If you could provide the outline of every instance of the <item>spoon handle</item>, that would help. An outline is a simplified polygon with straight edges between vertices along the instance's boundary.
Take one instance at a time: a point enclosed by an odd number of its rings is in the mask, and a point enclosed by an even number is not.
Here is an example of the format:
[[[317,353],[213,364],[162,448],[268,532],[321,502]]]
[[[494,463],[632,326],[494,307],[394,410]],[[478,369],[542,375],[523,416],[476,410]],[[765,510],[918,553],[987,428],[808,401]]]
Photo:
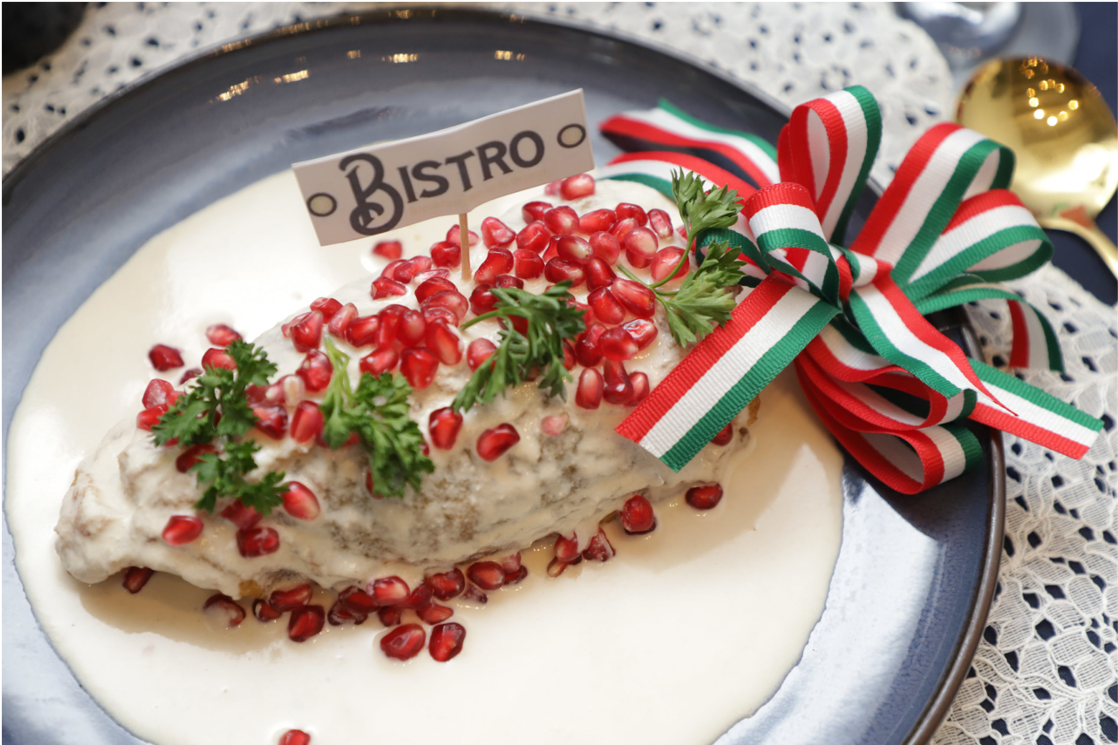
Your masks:
[[[1089,227],[1069,219],[1057,217],[1038,218],[1039,225],[1047,229],[1056,229],[1074,233],[1090,244],[1104,261],[1112,273],[1118,278],[1118,248],[1092,221]]]

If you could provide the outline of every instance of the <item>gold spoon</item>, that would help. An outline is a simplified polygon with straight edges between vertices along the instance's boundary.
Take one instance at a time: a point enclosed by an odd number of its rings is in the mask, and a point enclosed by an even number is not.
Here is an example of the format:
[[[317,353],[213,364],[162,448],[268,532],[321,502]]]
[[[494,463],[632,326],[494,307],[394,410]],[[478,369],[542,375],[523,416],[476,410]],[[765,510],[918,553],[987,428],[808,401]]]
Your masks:
[[[1065,230],[1083,237],[1099,254],[1118,277],[1118,249],[1098,227],[1094,219],[1118,189],[1118,124],[1096,88],[1074,69],[1035,57],[1015,59],[994,60],[979,69],[963,91],[957,105],[955,121],[1011,148],[1017,156],[1012,188],[1045,228]]]

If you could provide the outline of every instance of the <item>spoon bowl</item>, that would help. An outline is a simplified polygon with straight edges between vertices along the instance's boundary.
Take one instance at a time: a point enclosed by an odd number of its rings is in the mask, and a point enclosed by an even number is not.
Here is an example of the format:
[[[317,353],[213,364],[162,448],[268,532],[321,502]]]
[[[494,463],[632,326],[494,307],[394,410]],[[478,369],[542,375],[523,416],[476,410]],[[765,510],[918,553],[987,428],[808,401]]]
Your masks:
[[[1037,57],[995,60],[980,68],[964,89],[957,104],[956,121],[1013,149],[1017,160],[1012,188],[1044,227],[1070,231],[1081,236],[1096,249],[1118,277],[1118,249],[1096,226],[1094,220],[1118,188],[1118,124],[1096,88],[1075,70]]]

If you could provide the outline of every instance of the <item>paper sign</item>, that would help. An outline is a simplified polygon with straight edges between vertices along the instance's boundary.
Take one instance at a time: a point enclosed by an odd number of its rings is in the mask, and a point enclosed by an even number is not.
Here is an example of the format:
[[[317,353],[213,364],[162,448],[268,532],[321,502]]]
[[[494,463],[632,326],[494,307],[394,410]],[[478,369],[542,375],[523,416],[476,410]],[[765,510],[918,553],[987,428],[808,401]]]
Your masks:
[[[594,165],[588,134],[582,89],[576,90],[430,134],[379,144],[292,165],[321,246],[377,235],[435,217],[463,213],[497,197],[591,170]]]

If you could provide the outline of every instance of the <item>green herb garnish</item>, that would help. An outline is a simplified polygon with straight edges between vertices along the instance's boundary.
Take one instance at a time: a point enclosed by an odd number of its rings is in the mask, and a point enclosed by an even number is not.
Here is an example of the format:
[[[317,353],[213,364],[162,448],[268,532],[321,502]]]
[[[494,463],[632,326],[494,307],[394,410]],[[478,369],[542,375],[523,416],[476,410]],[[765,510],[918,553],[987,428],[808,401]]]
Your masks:
[[[219,452],[199,454],[199,461],[190,470],[196,474],[199,485],[209,484],[195,508],[212,512],[219,497],[233,497],[266,516],[282,502],[284,473],[269,472],[258,482],[249,483],[244,476],[257,468],[253,455],[261,448],[254,441],[237,441],[258,422],[245,394],[248,385],[265,386],[278,367],[269,361],[263,349],[238,339],[225,348],[236,363],[236,370],[208,366],[193,382],[191,389],[181,396],[152,428],[153,439],[160,447],[174,440],[183,447],[214,443]]]
[[[491,292],[498,299],[494,309],[462,324],[462,329],[491,318],[503,320],[497,348],[487,362],[479,366],[451,404],[453,411],[469,410],[476,402],[489,403],[511,386],[517,385],[536,373],[540,375],[539,389],[548,391],[548,397],[558,395],[566,399],[565,382],[574,379],[564,366],[564,340],[572,339],[585,330],[583,311],[573,305],[573,298],[569,292],[570,282],[564,280],[538,295],[516,288],[492,288]],[[516,330],[513,321],[514,317],[527,320],[526,334]]]
[[[730,247],[727,242],[713,242],[708,247],[704,262],[685,278],[678,291],[660,290],[662,286],[671,281],[687,262],[681,261],[667,277],[648,286],[665,309],[670,332],[678,344],[687,345],[700,340],[717,325],[723,325],[729,320],[737,302],[731,290],[737,287],[743,276],[738,259],[741,249]],[[735,224],[741,208],[736,191],[723,187],[706,194],[702,188],[702,180],[694,174],[672,171],[673,193],[688,236],[694,238],[705,230],[727,228]],[[618,269],[633,281],[645,283],[619,264]]]
[[[324,417],[323,439],[333,450],[342,447],[355,433],[368,454],[375,493],[381,496],[402,496],[408,484],[417,492],[422,484],[423,474],[434,472],[434,464],[423,452],[425,441],[417,423],[410,418],[408,399],[413,389],[402,376],[386,373],[376,377],[364,372],[355,391],[351,388],[347,368],[349,357],[335,347],[329,339],[325,339],[326,352],[333,367],[333,375],[320,409]]]

